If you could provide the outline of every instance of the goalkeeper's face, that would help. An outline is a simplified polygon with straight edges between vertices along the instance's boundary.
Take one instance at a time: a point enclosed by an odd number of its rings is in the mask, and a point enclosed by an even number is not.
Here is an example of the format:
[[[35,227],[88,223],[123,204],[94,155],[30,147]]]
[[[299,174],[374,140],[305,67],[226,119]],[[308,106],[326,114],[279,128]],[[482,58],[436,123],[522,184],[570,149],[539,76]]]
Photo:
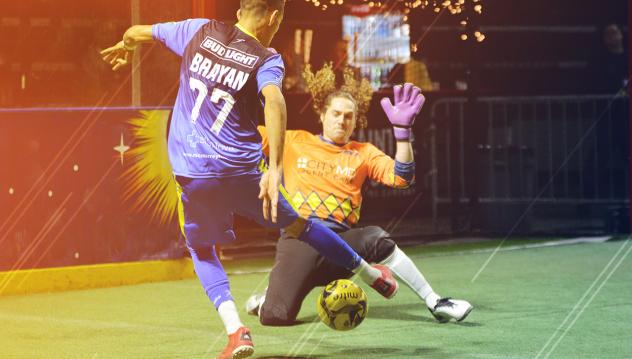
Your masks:
[[[349,140],[356,126],[356,106],[352,101],[344,97],[336,97],[331,100],[330,104],[320,116],[323,127],[323,136],[328,140],[338,144],[346,144]]]

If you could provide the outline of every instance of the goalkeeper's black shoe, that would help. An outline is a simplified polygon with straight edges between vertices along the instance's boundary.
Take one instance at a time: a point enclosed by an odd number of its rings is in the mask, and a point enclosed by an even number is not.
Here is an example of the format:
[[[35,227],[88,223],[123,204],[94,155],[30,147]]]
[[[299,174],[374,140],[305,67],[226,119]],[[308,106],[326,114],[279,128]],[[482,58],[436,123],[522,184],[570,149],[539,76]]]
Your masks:
[[[449,298],[441,298],[435,304],[434,308],[428,308],[432,315],[441,323],[445,323],[453,319],[459,322],[465,319],[473,309],[473,306],[468,302],[464,300],[460,300]]]

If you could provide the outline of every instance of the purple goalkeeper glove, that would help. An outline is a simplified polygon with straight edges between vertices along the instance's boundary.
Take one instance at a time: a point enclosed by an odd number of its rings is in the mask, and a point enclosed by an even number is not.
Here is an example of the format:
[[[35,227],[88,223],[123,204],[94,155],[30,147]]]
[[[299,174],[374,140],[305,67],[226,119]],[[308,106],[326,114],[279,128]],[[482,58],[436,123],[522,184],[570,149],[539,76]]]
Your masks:
[[[410,82],[403,85],[398,85],[394,87],[394,106],[388,97],[382,98],[381,103],[382,107],[394,129],[394,134],[397,141],[410,141],[411,133],[411,129],[416,116],[421,109],[425,101],[425,98],[418,87],[414,86]]]

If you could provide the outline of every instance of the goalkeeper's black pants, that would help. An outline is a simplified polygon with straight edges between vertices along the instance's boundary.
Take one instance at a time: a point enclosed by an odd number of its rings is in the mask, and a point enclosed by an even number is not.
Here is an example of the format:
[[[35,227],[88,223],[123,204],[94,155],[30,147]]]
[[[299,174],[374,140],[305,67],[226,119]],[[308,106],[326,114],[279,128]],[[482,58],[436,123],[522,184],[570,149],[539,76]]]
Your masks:
[[[270,275],[266,298],[259,315],[262,325],[278,326],[294,324],[302,303],[307,294],[314,288],[318,286],[323,286],[334,280],[351,277],[353,273],[325,259],[314,249],[306,243],[283,234],[277,244],[275,263]],[[382,261],[392,254],[395,248],[395,244],[384,230],[376,226],[351,229],[339,234],[355,251],[369,263],[377,263]]]

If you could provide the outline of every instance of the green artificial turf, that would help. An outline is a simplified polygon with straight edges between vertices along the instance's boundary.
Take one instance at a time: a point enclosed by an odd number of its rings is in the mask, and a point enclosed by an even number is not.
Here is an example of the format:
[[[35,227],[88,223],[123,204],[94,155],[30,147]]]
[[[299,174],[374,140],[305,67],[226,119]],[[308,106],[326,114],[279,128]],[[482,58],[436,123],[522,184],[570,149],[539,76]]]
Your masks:
[[[369,297],[369,315],[358,329],[348,332],[335,332],[317,321],[315,306],[317,291],[313,291],[306,300],[298,318],[304,323],[291,327],[262,327],[255,318],[243,313],[242,318],[252,331],[256,350],[254,358],[533,358],[540,354],[539,358],[630,358],[632,353],[632,254],[624,258],[632,241],[619,241],[597,244],[581,244],[503,251],[497,253],[475,281],[471,280],[488,258],[497,242],[471,244],[413,247],[406,249],[439,294],[470,300],[476,308],[463,323],[437,324],[420,300],[403,285],[394,300],[385,300],[363,285]],[[0,298],[0,358],[214,358],[226,342],[221,322],[196,279],[109,288]],[[226,263],[228,272],[247,270],[260,273],[230,275],[233,294],[240,308],[250,294],[265,287],[270,260]],[[505,246],[517,244],[509,240]]]

